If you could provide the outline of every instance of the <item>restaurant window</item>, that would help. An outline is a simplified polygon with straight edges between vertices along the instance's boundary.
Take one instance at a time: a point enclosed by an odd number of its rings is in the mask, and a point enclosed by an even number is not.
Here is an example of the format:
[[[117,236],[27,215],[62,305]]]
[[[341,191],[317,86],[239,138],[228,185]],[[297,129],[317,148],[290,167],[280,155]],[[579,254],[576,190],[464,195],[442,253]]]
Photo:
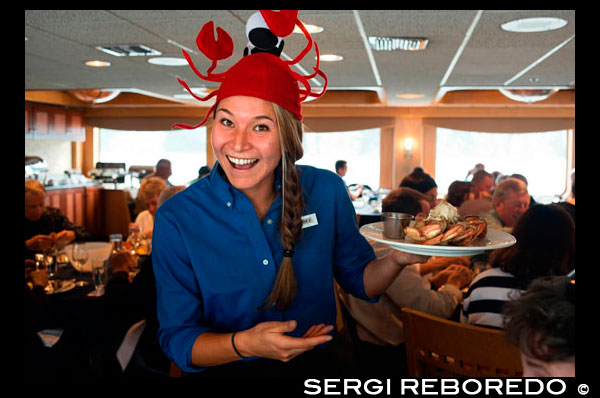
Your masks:
[[[355,131],[315,133],[306,131],[303,135],[303,142],[304,156],[297,163],[329,170],[335,172],[335,164],[337,160],[347,160],[348,171],[344,179],[347,184],[360,184],[367,185],[374,190],[379,189],[380,179],[380,128]]]
[[[201,127],[194,130],[144,131],[128,131],[124,130],[100,129],[99,140],[99,161],[125,163],[127,170],[131,165],[142,166],[154,166],[162,157],[171,161],[172,174],[169,180],[173,185],[185,185],[197,177],[199,168],[206,165],[206,127]]]
[[[557,200],[557,196],[563,194],[566,189],[567,174],[569,169],[568,144],[569,135],[567,130],[526,133],[496,133],[461,131],[437,127],[436,138],[436,156],[435,177],[439,194],[445,194],[449,185],[456,180],[465,180],[468,171],[478,163],[483,163],[487,172],[498,171],[506,176],[515,173],[524,175],[528,181],[528,191],[538,202],[549,203]]]

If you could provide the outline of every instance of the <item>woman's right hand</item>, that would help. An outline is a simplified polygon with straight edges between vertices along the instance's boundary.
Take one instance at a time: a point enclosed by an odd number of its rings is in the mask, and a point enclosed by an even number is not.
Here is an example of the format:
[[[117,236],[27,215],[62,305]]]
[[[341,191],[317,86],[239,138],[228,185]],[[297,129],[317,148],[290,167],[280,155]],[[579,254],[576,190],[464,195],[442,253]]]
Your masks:
[[[333,325],[328,325],[320,324],[311,326],[305,334],[301,337],[293,337],[284,334],[294,330],[297,325],[296,321],[293,320],[284,322],[274,321],[260,323],[253,327],[244,331],[238,332],[235,337],[235,341],[236,347],[241,354],[245,356],[255,356],[279,360],[287,362],[302,353],[328,341],[332,338],[328,333],[333,329]]]

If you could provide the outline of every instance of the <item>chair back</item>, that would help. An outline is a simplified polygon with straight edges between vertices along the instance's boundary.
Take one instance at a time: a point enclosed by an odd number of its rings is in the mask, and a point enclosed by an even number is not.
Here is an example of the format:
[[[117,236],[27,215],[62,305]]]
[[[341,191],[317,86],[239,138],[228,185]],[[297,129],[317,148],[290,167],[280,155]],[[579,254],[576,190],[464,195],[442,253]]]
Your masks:
[[[522,376],[522,366],[518,347],[509,343],[506,338],[504,331],[463,324],[423,313],[409,308],[403,308],[401,314],[406,345],[408,368],[411,377],[507,377]]]

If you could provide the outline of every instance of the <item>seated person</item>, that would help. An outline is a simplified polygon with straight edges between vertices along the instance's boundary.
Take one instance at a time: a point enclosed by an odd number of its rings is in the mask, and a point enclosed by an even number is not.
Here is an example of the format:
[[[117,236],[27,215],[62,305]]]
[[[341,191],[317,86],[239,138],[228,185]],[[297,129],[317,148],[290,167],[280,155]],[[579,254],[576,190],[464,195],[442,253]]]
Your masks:
[[[510,175],[510,178],[515,178],[520,180],[524,182],[526,187],[528,187],[528,181],[526,177],[521,174],[516,173],[512,173],[514,174]],[[529,207],[531,207],[537,204],[537,203],[533,197],[531,196],[530,195],[530,200]]]
[[[575,283],[570,278],[562,277],[537,278],[524,294],[512,301],[507,302],[504,309],[505,323],[504,327],[509,340],[520,348],[523,371],[523,377],[575,377]]]
[[[483,198],[491,199],[493,194],[494,185],[494,181],[492,175],[484,170],[482,169],[476,171],[473,176],[472,183],[472,192],[475,199],[485,199]]]
[[[525,211],[529,208],[530,198],[526,185],[523,181],[513,178],[508,178],[499,183],[494,193],[493,200],[493,209],[479,215],[486,220],[489,228],[501,230],[510,233],[513,229]]]
[[[64,215],[60,209],[44,205],[46,194],[45,188],[39,181],[31,179],[25,181],[25,259],[33,259],[36,252],[40,252],[55,247],[62,247],[74,241],[80,241],[90,238],[89,234],[82,226],[78,226],[74,224]]]
[[[456,180],[450,184],[445,200],[457,208],[460,208],[462,204],[472,198],[472,183],[470,182]]]
[[[158,198],[162,191],[167,187],[166,180],[160,177],[147,177],[142,182],[138,195],[144,202],[146,209],[139,213],[134,222],[139,226],[141,235],[145,239],[151,240],[154,221],[154,215],[158,207]]]
[[[347,185],[349,195],[351,200],[355,200],[362,196],[363,189],[363,185],[358,184],[349,189]],[[343,179],[347,172],[347,162],[344,160],[338,160],[335,165],[336,173]]]
[[[462,323],[501,329],[503,325],[502,306],[515,294],[519,294],[526,290],[531,282],[538,277],[553,275],[565,275],[575,267],[575,232],[574,225],[569,215],[557,205],[538,205],[527,210],[519,220],[513,231],[516,242],[513,246],[492,251],[490,258],[490,268],[478,274],[473,280],[464,298],[460,318]]]
[[[364,368],[362,376],[407,375],[404,340],[400,315],[402,307],[408,307],[441,317],[450,318],[462,298],[461,289],[469,284],[473,274],[466,266],[470,265],[468,258],[433,257],[424,264],[415,264],[405,267],[376,304],[370,303],[356,298],[338,289],[338,296],[341,302],[355,321],[359,339],[360,353],[365,358],[359,358],[359,367]],[[383,211],[408,213],[420,217],[426,217],[429,211],[427,198],[419,192],[409,188],[398,188],[390,193],[382,202]],[[383,256],[392,249],[388,246],[374,242],[370,242],[377,256]],[[431,281],[425,275],[435,271],[439,271]]]
[[[428,200],[430,208],[434,208],[437,204],[437,185],[434,179],[420,167],[416,167],[411,173],[403,178],[399,185],[400,188],[405,187],[414,189],[424,194]]]

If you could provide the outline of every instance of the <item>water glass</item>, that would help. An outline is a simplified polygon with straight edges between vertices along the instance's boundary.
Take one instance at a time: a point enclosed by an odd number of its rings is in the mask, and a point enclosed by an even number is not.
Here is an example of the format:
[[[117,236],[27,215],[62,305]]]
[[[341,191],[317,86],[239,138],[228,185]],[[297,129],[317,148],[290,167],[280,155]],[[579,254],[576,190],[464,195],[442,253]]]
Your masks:
[[[96,295],[100,295],[103,294],[105,283],[106,285],[106,279],[107,275],[105,262],[103,258],[92,258],[92,278],[96,291]]]

